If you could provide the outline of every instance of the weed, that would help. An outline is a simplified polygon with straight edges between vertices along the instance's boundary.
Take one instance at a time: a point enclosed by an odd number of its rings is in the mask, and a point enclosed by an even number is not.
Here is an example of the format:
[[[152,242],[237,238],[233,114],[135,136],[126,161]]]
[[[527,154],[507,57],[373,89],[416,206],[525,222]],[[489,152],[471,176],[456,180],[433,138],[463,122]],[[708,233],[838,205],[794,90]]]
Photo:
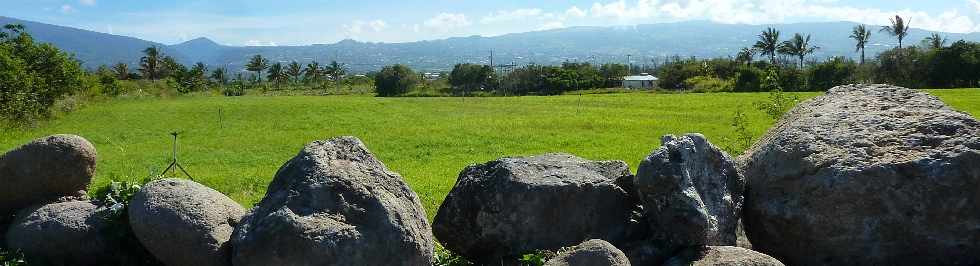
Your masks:
[[[434,261],[433,266],[467,266],[474,265],[473,263],[447,249],[445,249],[442,245],[437,243],[435,248]]]
[[[556,256],[555,252],[544,250],[538,250],[533,252],[522,255],[519,261],[522,266],[543,266],[547,261]]]
[[[726,151],[732,155],[736,155],[746,150],[751,146],[753,139],[753,135],[748,131],[749,125],[747,115],[741,110],[737,110],[732,120],[731,126],[733,131],[734,140],[730,140],[726,146]]]
[[[24,254],[18,251],[11,251],[0,249],[0,266],[24,266],[28,265],[24,258]]]

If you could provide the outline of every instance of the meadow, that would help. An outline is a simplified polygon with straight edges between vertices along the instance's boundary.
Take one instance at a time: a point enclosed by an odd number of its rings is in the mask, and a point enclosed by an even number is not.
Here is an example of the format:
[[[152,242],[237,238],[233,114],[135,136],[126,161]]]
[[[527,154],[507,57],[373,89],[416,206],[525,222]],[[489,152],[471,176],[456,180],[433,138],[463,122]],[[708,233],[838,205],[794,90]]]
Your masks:
[[[246,206],[252,206],[260,200],[277,169],[309,142],[344,135],[358,136],[390,169],[401,174],[421,198],[431,219],[463,167],[507,156],[532,155],[553,152],[567,152],[593,160],[624,160],[635,169],[639,161],[659,146],[659,138],[664,134],[702,133],[718,146],[739,152],[732,121],[736,111],[747,114],[748,132],[757,139],[775,122],[755,107],[755,103],[768,100],[769,93],[717,93],[695,94],[643,93],[618,93],[587,95],[466,98],[380,98],[365,96],[291,96],[269,97],[256,96],[234,97],[195,96],[167,98],[117,99],[91,104],[29,130],[4,131],[0,137],[0,150],[8,150],[38,137],[61,133],[78,134],[90,140],[98,150],[97,176],[89,190],[104,186],[113,180],[140,180],[160,173],[171,161],[171,131],[181,131],[179,159],[197,181],[222,192]],[[959,89],[928,91],[960,110],[980,116],[980,89]],[[804,100],[819,93],[793,93]]]

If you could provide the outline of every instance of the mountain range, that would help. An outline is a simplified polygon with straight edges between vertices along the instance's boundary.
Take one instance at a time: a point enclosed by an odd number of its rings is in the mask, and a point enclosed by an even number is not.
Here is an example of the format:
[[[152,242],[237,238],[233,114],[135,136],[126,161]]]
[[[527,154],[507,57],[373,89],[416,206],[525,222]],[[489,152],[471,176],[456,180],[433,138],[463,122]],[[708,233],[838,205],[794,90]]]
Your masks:
[[[401,63],[423,71],[449,71],[455,63],[489,63],[492,50],[495,65],[554,64],[571,61],[603,63],[610,62],[626,63],[628,56],[633,64],[651,64],[672,56],[691,57],[734,57],[741,48],[751,46],[761,31],[769,26],[781,30],[783,40],[798,32],[813,35],[812,43],[821,48],[811,57],[824,58],[835,56],[856,57],[854,41],[848,37],[856,23],[848,22],[830,22],[763,25],[729,24],[699,21],[608,27],[576,27],[484,37],[474,36],[400,43],[380,43],[345,40],[332,44],[317,44],[301,46],[235,46],[223,45],[204,37],[172,45],[168,45],[126,36],[121,36],[0,16],[0,24],[21,23],[36,40],[52,44],[75,55],[88,68],[118,63],[137,64],[144,48],[157,45],[166,54],[185,64],[202,62],[212,67],[226,67],[233,71],[241,70],[252,55],[260,54],[275,62],[297,61],[303,63],[314,60],[323,64],[333,60],[344,63],[354,73],[377,70],[386,65]],[[897,45],[897,40],[883,32],[874,32],[867,50],[868,57]],[[940,33],[951,42],[957,40],[980,41],[980,33]],[[913,28],[906,39],[905,44],[916,44],[934,32]]]

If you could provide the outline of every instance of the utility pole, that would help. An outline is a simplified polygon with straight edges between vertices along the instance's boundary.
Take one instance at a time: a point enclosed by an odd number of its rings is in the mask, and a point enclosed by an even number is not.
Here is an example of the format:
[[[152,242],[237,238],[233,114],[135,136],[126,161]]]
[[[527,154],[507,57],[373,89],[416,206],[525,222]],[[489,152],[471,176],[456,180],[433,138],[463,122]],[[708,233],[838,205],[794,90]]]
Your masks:
[[[627,59],[628,73],[629,75],[633,75],[632,64],[631,55],[627,55]]]

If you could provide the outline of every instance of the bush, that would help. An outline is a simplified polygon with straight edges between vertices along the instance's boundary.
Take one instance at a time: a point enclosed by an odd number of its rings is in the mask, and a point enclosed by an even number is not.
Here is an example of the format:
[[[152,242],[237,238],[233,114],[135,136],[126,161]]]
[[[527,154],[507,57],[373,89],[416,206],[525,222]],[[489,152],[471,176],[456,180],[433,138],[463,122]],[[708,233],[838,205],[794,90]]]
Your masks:
[[[812,66],[807,71],[808,80],[807,85],[807,91],[825,91],[836,86],[854,83],[856,80],[857,64],[842,57],[836,57],[832,59]]]
[[[388,66],[384,67],[381,72],[378,73],[375,79],[375,87],[378,96],[387,97],[401,95],[408,92],[412,88],[419,82],[419,78],[408,66],[397,64],[399,65]]]
[[[735,73],[735,78],[734,91],[741,92],[757,92],[762,90],[761,87],[762,80],[765,75],[763,71],[757,68],[753,67],[740,67]]]
[[[695,92],[729,92],[733,91],[734,86],[734,82],[730,80],[723,80],[715,77],[701,76],[695,76],[697,77],[690,78],[684,81],[685,86]]]
[[[49,44],[37,44],[29,34],[22,32],[12,25],[2,34],[7,37],[0,38],[0,119],[11,125],[27,125],[36,121],[50,116],[50,108],[59,98],[74,92],[81,91],[85,74],[78,62],[68,54]]]

